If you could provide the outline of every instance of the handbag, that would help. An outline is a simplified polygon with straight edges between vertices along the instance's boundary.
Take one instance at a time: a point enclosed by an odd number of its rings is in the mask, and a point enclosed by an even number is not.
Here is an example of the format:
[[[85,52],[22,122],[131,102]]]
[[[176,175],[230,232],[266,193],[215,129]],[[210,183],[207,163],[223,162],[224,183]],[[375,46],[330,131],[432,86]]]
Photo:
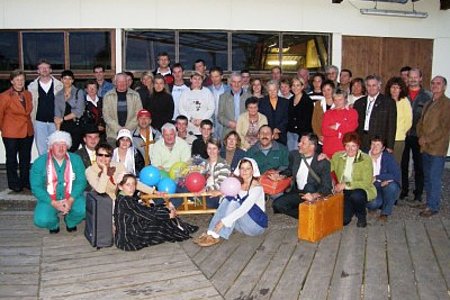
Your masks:
[[[264,193],[270,195],[275,195],[281,193],[282,193],[288,188],[291,186],[291,177],[287,177],[278,181],[274,181],[269,178],[270,171],[267,171],[262,175],[260,179],[260,183],[263,187]]]

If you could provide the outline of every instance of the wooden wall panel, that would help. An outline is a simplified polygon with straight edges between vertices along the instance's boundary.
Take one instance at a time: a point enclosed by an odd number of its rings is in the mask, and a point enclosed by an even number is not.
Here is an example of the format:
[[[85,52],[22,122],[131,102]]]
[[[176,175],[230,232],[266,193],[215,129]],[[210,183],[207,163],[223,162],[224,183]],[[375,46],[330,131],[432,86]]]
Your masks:
[[[429,89],[429,83],[431,79],[431,71],[433,55],[433,40],[429,39],[384,38],[382,37],[365,37],[343,36],[342,47],[342,68],[347,68],[353,71],[353,77],[364,77],[370,74],[376,74],[381,76],[384,83],[392,76],[398,76],[401,67],[407,65],[420,68],[423,73],[423,79],[424,87]]]

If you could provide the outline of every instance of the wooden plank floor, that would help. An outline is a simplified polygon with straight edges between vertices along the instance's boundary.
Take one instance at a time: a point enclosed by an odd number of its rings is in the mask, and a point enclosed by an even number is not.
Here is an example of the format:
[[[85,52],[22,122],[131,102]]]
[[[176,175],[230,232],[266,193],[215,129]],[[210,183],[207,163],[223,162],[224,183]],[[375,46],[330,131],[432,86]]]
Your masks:
[[[281,224],[281,218],[274,217],[270,229],[260,237],[250,238],[237,233],[228,240],[209,248],[200,248],[189,241],[159,245],[136,252],[124,252],[113,247],[97,251],[88,245],[82,234],[82,227],[77,233],[69,234],[64,231],[57,235],[49,235],[46,231],[33,228],[31,212],[0,212],[0,298],[7,299],[275,299],[450,299],[450,220],[442,216],[423,221],[391,221],[385,225],[373,223],[364,229],[358,229],[353,222],[342,231],[332,235],[315,244],[297,240],[295,222]],[[206,229],[208,218],[196,216],[187,221],[199,224],[202,230]]]

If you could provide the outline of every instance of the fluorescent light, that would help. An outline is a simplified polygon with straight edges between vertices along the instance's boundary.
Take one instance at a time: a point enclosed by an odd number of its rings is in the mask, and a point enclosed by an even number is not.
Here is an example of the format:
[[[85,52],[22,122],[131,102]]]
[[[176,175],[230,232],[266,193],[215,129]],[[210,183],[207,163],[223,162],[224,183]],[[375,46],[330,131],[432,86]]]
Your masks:
[[[428,16],[428,12],[408,11],[391,10],[377,9],[360,9],[360,13],[364,15],[386,16],[395,17],[399,17],[420,18],[427,18]]]
[[[282,63],[282,65],[289,66],[293,66],[297,65],[297,61],[293,60],[283,60]],[[266,63],[270,66],[277,66],[279,65],[279,61],[277,60],[270,60]]]

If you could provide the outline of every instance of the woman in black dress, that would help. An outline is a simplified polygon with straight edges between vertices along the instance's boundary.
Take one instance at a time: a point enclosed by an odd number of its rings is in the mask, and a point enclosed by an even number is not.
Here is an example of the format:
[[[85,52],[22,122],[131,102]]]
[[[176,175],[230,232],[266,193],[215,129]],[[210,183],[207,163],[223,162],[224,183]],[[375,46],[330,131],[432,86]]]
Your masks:
[[[117,197],[114,210],[115,230],[115,243],[117,248],[127,251],[135,251],[150,246],[166,242],[175,242],[189,239],[191,234],[197,231],[198,227],[184,222],[180,219],[176,217],[176,211],[174,207],[169,204],[169,208],[152,204],[148,207],[140,203],[138,197],[134,196],[136,189],[136,177],[131,174],[125,174],[118,185],[120,191]]]

